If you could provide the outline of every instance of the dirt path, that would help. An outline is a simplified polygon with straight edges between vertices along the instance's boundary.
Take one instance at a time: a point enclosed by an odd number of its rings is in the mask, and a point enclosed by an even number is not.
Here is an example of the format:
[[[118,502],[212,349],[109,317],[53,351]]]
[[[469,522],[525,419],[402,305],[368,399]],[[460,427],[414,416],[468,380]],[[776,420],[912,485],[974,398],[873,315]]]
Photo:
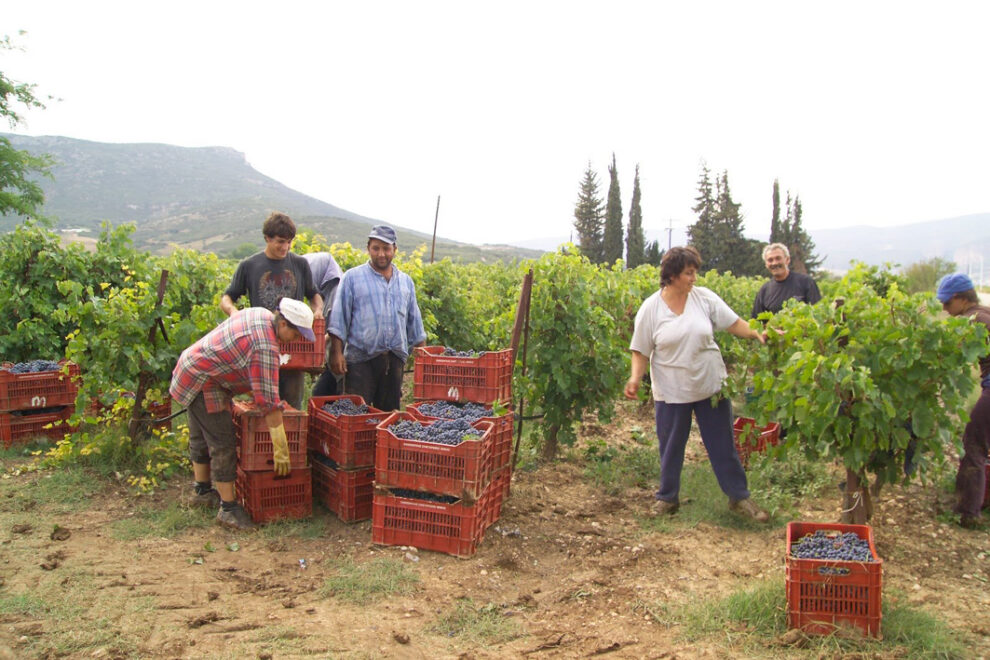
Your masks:
[[[502,515],[471,560],[370,544],[370,522],[345,525],[320,509],[327,525],[320,538],[306,539],[229,532],[213,526],[189,530],[169,538],[146,536],[135,541],[118,541],[113,524],[135,514],[137,501],[120,493],[103,492],[87,510],[67,514],[49,510],[15,511],[0,499],[0,658],[51,657],[238,658],[242,657],[443,658],[571,658],[603,655],[609,658],[715,658],[785,654],[786,650],[769,644],[757,654],[733,647],[730,634],[703,643],[683,641],[678,625],[665,620],[665,606],[727,595],[765,579],[784,581],[784,520],[762,529],[732,528],[705,523],[652,532],[643,530],[651,493],[637,489],[611,497],[589,485],[575,464],[563,463],[531,472],[517,472]],[[935,613],[977,641],[972,657],[990,656],[990,532],[970,532],[936,520],[931,510],[931,490],[890,488],[881,501],[873,524],[879,552],[884,559],[884,598],[904,598]],[[404,560],[421,580],[414,593],[355,605],[321,593],[321,587],[343,561],[365,562],[378,556]],[[518,627],[521,636],[496,643],[446,636],[432,630],[438,616],[454,611],[464,601],[491,607]],[[838,494],[805,504],[804,520],[834,521],[837,517]],[[649,420],[629,418],[610,428],[609,433],[627,433],[632,424],[648,428]],[[180,483],[154,496],[157,506],[179,497]],[[53,521],[70,533],[65,540],[52,539]],[[83,601],[61,611],[59,593],[69,602],[82,593]],[[48,605],[16,600],[15,594],[32,594]],[[700,444],[692,442],[691,460],[702,460]],[[66,623],[85,622],[77,631],[65,631]]]

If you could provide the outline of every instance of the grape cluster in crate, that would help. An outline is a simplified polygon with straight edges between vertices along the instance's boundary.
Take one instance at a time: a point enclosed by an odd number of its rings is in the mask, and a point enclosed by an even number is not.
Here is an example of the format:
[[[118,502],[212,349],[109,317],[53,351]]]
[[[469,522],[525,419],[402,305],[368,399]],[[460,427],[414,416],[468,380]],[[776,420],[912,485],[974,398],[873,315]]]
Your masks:
[[[467,558],[475,553],[487,529],[499,518],[503,501],[508,494],[511,474],[512,411],[500,407],[511,399],[512,350],[482,352],[454,350],[440,345],[415,349],[413,398],[417,401],[402,412],[394,412],[378,426],[375,465],[372,541],[387,545],[408,545]]]
[[[33,437],[44,436],[53,439],[58,439],[71,430],[64,422],[73,414],[75,399],[78,391],[79,367],[72,362],[37,359],[31,361],[15,363],[5,362],[0,366],[0,443],[5,448],[25,444]]]

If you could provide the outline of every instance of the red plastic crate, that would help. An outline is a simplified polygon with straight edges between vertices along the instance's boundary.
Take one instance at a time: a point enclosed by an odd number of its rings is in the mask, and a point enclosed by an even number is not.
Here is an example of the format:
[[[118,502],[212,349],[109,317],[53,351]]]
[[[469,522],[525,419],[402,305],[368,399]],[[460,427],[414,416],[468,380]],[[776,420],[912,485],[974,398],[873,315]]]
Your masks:
[[[6,370],[0,370],[0,412],[17,411],[68,405],[74,405],[77,393],[80,370],[77,364],[63,360],[59,363],[61,370],[16,374]],[[14,363],[4,362],[2,366],[11,367]]]
[[[486,529],[493,524],[500,518],[502,506],[509,493],[509,486],[511,479],[511,471],[507,466],[502,468],[493,476],[487,502],[487,512]]]
[[[325,404],[338,400],[347,399],[358,405],[364,405],[364,399],[357,395],[338,395],[336,396],[312,397],[309,401],[309,424],[308,443],[310,449],[323,454],[345,469],[369,466],[373,466],[375,462],[375,447],[377,435],[377,425],[387,417],[388,413],[370,406],[368,415],[332,415],[322,409]]]
[[[484,433],[478,440],[466,440],[454,446],[396,437],[389,428],[400,421],[411,420],[426,425],[437,423],[418,419],[416,415],[406,412],[394,412],[378,426],[375,467],[377,484],[388,487],[424,491],[461,498],[469,502],[477,500],[491,481],[492,470],[492,422],[476,421],[472,426]]]
[[[55,422],[67,420],[72,414],[74,409],[70,406],[65,406],[61,410],[44,412],[24,412],[18,411],[0,413],[0,441],[5,449],[16,445],[27,444],[31,439],[37,436],[43,436],[55,440],[61,440],[64,435],[76,429],[62,423],[47,429],[46,426]]]
[[[754,418],[738,417],[735,421],[733,427],[735,444],[741,461],[744,466],[748,464],[748,458],[751,453],[763,453],[770,446],[775,446],[779,443],[780,424],[772,422],[762,427],[758,426]]]
[[[385,545],[410,545],[417,548],[440,552],[463,558],[473,556],[484,535],[489,508],[483,499],[470,504],[460,500],[450,504],[398,496],[382,488],[376,488],[373,496],[372,542]]]
[[[877,555],[873,539],[872,528],[866,525],[790,522],[787,527],[786,583],[787,591],[788,626],[812,634],[831,634],[841,625],[858,627],[867,635],[880,636],[882,562]],[[805,535],[812,534],[818,530],[830,530],[838,533],[853,532],[869,543],[874,562],[862,562],[835,560],[800,559],[789,556],[791,546]]]
[[[314,318],[312,329],[315,337],[314,343],[300,338],[298,341],[284,343],[280,342],[279,349],[281,354],[287,361],[280,365],[280,369],[291,370],[322,370],[325,363],[325,320],[322,315]]]
[[[498,470],[510,463],[512,448],[512,434],[514,414],[510,409],[506,414],[489,417],[482,417],[479,421],[491,422],[493,426],[492,450],[493,454],[493,472]],[[407,406],[406,410],[423,420],[434,421],[440,418],[423,414],[420,410],[421,405],[432,403],[436,401],[420,401]]]
[[[234,401],[232,407],[233,422],[237,441],[238,466],[245,471],[254,471],[271,470],[274,465],[272,440],[264,416],[257,409],[253,401]],[[290,463],[293,468],[306,466],[308,414],[286,406],[282,413],[288,444]]]
[[[348,470],[342,469],[320,453],[310,451],[313,485],[313,497],[336,514],[342,522],[356,522],[370,519],[372,515],[372,506],[375,474],[373,466]]]
[[[248,472],[238,467],[236,475],[235,486],[238,500],[248,512],[255,523],[263,523],[278,519],[297,519],[309,517],[312,513],[312,479],[310,467],[300,467],[293,469],[287,476],[279,477],[270,471]]]
[[[513,359],[511,349],[487,352],[477,357],[458,357],[442,355],[446,348],[441,345],[415,348],[414,381],[413,393],[416,400],[436,399],[451,401],[473,402],[490,405],[495,401],[509,402],[511,398]]]

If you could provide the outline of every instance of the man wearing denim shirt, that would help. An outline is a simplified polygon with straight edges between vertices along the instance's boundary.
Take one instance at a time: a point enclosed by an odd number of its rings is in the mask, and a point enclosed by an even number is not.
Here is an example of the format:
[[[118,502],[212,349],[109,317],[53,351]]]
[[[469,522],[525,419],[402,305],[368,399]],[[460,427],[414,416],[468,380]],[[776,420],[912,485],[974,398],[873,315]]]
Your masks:
[[[345,272],[338,289],[331,313],[328,331],[331,341],[331,368],[334,373],[344,375],[344,392],[361,396],[367,404],[385,411],[397,410],[400,404],[403,369],[411,347],[425,345],[426,335],[412,279],[392,264],[396,251],[396,233],[391,227],[380,225],[372,228],[367,246],[370,261]]]

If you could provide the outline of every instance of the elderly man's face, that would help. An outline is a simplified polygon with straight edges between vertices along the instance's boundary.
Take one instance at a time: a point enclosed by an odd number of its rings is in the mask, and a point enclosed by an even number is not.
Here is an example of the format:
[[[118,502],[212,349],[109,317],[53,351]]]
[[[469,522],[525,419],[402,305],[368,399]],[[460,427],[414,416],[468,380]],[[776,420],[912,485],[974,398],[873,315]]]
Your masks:
[[[788,267],[790,262],[790,258],[786,256],[782,250],[778,249],[774,249],[767,253],[765,260],[766,267],[774,278],[779,281],[786,278],[789,271]]]

